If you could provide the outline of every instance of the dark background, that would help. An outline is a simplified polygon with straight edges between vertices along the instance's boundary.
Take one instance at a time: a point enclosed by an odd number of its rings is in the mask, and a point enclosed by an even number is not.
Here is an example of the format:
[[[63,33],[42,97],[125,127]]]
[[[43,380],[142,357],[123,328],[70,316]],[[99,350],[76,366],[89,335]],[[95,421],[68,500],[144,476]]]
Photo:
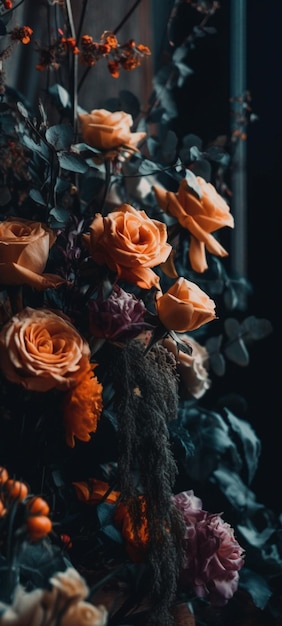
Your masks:
[[[258,469],[251,487],[257,495],[257,500],[281,514],[282,508],[282,497],[280,485],[282,470],[281,421],[282,417],[281,343],[281,315],[279,306],[281,289],[281,213],[282,205],[280,189],[281,174],[282,114],[281,106],[282,14],[282,0],[246,0],[247,22],[246,86],[251,96],[251,109],[256,118],[247,128],[247,191],[246,278],[251,282],[252,292],[248,298],[246,314],[269,320],[274,328],[271,335],[255,343],[250,349],[250,365],[245,368],[229,365],[227,375],[219,383],[215,384],[213,392],[216,400],[217,391],[229,394],[241,394],[246,401],[246,411],[244,417],[249,421],[261,442],[262,448]],[[220,135],[230,132],[231,114],[230,96],[231,44],[233,25],[230,18],[230,1],[222,0],[220,8],[209,21],[209,26],[215,26],[217,32],[216,36],[200,39],[189,55],[190,65],[195,71],[183,89],[177,94],[179,115],[174,125],[177,133],[197,133],[206,145]],[[201,19],[188,2],[180,5],[173,33],[176,43],[182,42],[191,27],[191,22],[199,23]]]
[[[250,385],[250,395],[253,414],[253,422],[262,441],[262,456],[255,483],[264,500],[282,512],[282,496],[279,484],[282,473],[281,428],[282,409],[281,394],[281,314],[279,308],[281,289],[281,211],[282,205],[279,187],[281,183],[281,148],[282,134],[281,111],[281,70],[282,48],[281,30],[282,16],[282,3],[278,0],[267,2],[260,0],[248,0],[248,83],[252,96],[252,106],[259,119],[250,129],[248,143],[248,259],[249,275],[254,287],[254,294],[251,300],[252,308],[272,322],[273,330],[271,337],[258,344],[253,352]]]

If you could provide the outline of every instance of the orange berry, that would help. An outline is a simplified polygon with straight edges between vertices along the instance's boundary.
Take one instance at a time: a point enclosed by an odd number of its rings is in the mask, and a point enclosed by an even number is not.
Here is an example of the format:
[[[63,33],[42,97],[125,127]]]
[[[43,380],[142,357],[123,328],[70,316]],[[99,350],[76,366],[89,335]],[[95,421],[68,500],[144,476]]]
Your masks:
[[[34,541],[36,541],[44,537],[51,532],[52,528],[52,523],[49,517],[42,515],[38,515],[36,516],[32,516],[27,519],[27,529],[31,539]]]
[[[28,494],[28,488],[26,484],[20,481],[11,479],[8,479],[5,483],[5,491],[8,496],[12,499],[17,499],[21,502],[25,499]]]
[[[48,504],[43,498],[36,496],[28,500],[27,504],[28,510],[29,508],[30,513],[37,515],[41,515],[45,516],[49,514],[50,510],[50,508]]]

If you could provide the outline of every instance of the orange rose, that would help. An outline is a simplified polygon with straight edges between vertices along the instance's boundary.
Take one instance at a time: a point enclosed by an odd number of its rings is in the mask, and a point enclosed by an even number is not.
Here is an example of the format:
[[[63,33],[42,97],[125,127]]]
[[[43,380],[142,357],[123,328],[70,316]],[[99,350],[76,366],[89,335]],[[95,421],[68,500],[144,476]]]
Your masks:
[[[52,230],[42,223],[30,220],[12,217],[0,223],[0,283],[7,285],[19,285],[26,284],[38,290],[45,289],[51,287],[56,287],[65,281],[60,277],[52,274],[42,275],[48,259],[49,251],[56,239],[56,235]]]
[[[13,317],[3,328],[0,334],[0,366],[6,378],[10,381],[21,385],[27,389],[33,391],[45,392],[53,388],[66,390],[76,385],[89,367],[90,350],[88,345],[82,338],[70,322],[49,310],[34,309],[27,307],[22,311]]]
[[[207,182],[202,178],[198,176],[196,180],[200,189],[200,197],[195,196],[195,191],[190,188],[186,178],[182,179],[177,193],[166,191],[161,188],[155,186],[153,187],[159,206],[166,212],[173,216],[178,220],[182,227],[186,228],[190,233],[189,259],[193,270],[202,273],[208,268],[206,257],[205,248],[212,254],[223,257],[228,255],[228,253],[211,233],[225,226],[234,227],[234,220],[228,205],[212,184]]]
[[[146,132],[130,132],[130,129],[133,124],[132,116],[122,111],[111,112],[105,109],[96,109],[87,114],[83,114],[79,115],[82,136],[84,141],[91,146],[101,150],[110,150],[114,148],[127,147],[136,150],[139,142],[146,136]]]
[[[169,336],[165,338],[162,342],[166,349],[173,353],[175,357],[177,370],[180,376],[183,391],[188,398],[192,396],[197,399],[201,398],[210,387],[211,382],[208,376],[208,364],[209,354],[205,347],[199,344],[193,337],[186,335],[181,335],[179,338],[181,342],[192,348],[192,354],[189,354],[181,349],[181,344],[177,346],[176,342]]]
[[[171,247],[167,242],[167,229],[164,223],[149,218],[144,211],[138,210],[127,204],[123,204],[118,211],[113,212],[104,217],[100,214],[96,215],[90,227],[90,235],[84,235],[84,241],[95,262],[101,265],[106,264],[111,270],[116,272],[118,277],[126,281],[134,283],[142,288],[149,289],[153,286],[159,287],[159,277],[150,269],[166,261],[171,251]]]
[[[173,330],[177,332],[183,332],[195,330],[204,324],[216,318],[214,301],[194,283],[189,281],[181,276],[168,290],[164,295],[156,294],[156,305],[157,313],[162,324],[169,330]]]

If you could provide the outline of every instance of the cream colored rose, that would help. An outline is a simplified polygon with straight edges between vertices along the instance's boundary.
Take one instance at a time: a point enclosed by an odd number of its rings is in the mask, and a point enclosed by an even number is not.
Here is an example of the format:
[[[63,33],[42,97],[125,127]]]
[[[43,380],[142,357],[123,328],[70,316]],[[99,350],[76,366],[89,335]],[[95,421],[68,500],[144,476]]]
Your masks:
[[[90,348],[70,322],[49,310],[26,307],[23,311],[13,317],[3,328],[0,334],[0,367],[8,380],[21,385],[29,390],[43,392],[54,388],[62,390],[66,390],[76,385],[89,365]]]
[[[181,276],[162,296],[159,291],[156,294],[156,307],[159,318],[163,325],[169,330],[173,330],[177,332],[183,332],[195,330],[204,324],[216,318],[215,311],[215,302],[193,282],[189,281]]]
[[[50,580],[53,589],[49,590],[37,589],[27,593],[21,585],[17,588],[14,600],[11,606],[0,602],[0,610],[1,614],[0,621],[1,626],[37,626],[45,624],[49,626],[58,626],[58,614],[62,615],[59,620],[60,626],[103,626],[107,623],[108,611],[103,605],[94,606],[88,602],[84,601],[90,591],[85,581],[75,569],[71,567],[64,572],[57,572]]]
[[[54,588],[62,594],[67,598],[74,596],[78,599],[76,601],[83,600],[87,597],[88,593],[88,587],[84,579],[80,575],[78,571],[71,567],[62,572],[58,572],[50,578],[50,582]]]
[[[209,354],[205,347],[201,345],[192,337],[185,334],[182,334],[177,336],[181,343],[177,346],[176,342],[169,336],[164,339],[162,343],[168,350],[174,354],[176,361],[177,370],[180,376],[184,395],[192,396],[197,399],[201,398],[210,387],[211,383],[208,374],[208,366]],[[180,348],[183,343],[192,348],[192,354],[187,353]]]
[[[49,251],[56,239],[55,233],[43,223],[19,218],[12,217],[0,223],[0,284],[11,285],[19,285],[26,284],[38,290],[45,289],[51,287],[56,287],[65,281],[61,277],[51,274],[43,274],[49,255]]]
[[[132,116],[122,111],[111,112],[105,109],[94,109],[90,113],[79,115],[80,124],[82,137],[85,142],[91,146],[101,150],[109,150],[121,147],[127,147],[133,149],[137,149],[137,145],[145,138],[146,132],[131,132],[130,129],[133,124]]]
[[[78,603],[72,604],[65,614],[62,617],[61,622],[61,626],[103,626],[107,623],[108,613],[105,607],[101,605],[95,606],[87,602],[79,601]]]

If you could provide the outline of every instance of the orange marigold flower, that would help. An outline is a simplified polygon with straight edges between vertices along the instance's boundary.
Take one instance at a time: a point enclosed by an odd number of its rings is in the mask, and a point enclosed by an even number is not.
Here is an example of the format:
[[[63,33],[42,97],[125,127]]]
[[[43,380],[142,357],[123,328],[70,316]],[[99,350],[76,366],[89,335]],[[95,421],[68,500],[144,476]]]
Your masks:
[[[97,364],[90,364],[76,386],[68,391],[65,396],[63,410],[67,445],[74,448],[75,442],[75,437],[82,441],[90,441],[90,433],[96,432],[97,427],[97,423],[103,408],[102,399],[102,392],[103,388],[94,374],[93,371]]]

